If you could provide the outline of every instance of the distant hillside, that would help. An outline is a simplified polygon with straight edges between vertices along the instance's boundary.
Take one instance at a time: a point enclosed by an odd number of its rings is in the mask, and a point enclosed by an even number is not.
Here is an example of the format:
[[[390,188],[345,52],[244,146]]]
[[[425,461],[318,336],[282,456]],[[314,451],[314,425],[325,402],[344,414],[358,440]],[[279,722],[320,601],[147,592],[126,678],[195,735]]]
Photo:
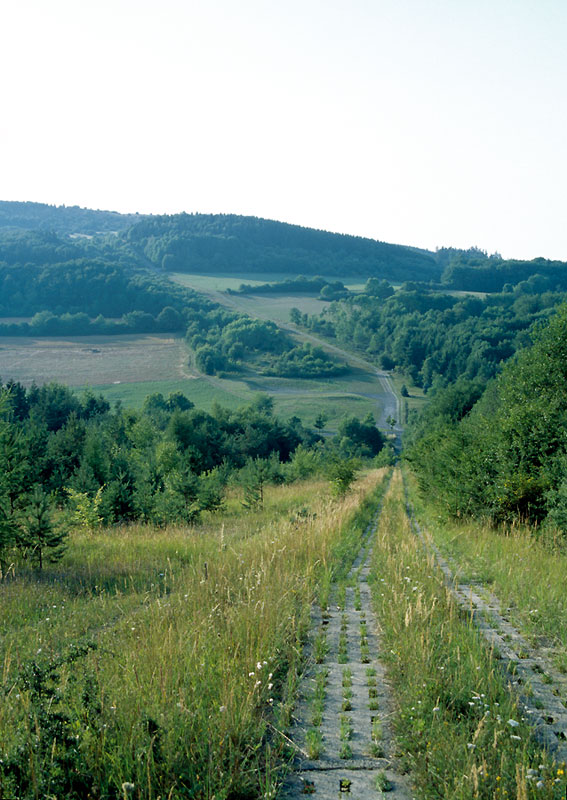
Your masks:
[[[121,214],[117,212],[93,210],[76,206],[56,206],[33,202],[0,201],[0,229],[25,230],[47,230],[70,235],[74,234],[93,235],[106,232],[121,231],[135,223],[140,219],[140,215],[134,214]]]
[[[157,216],[142,219],[125,234],[129,243],[154,264],[167,270],[194,272],[257,272],[262,274],[279,273],[294,275],[378,276],[394,281],[417,280],[438,280],[441,272],[433,253],[404,246],[388,244],[365,238],[328,232],[259,218],[225,214],[212,215],[198,214],[182,214],[171,216]]]
[[[224,214],[139,215],[89,209],[76,206],[56,206],[33,202],[0,201],[0,263],[46,265],[81,259],[102,259],[117,266],[142,269],[204,273],[232,273],[238,277],[254,272],[267,278],[271,275],[345,277],[363,278],[376,277],[399,283],[407,281],[440,283],[449,290],[500,292],[507,284],[512,287],[527,281],[525,291],[565,290],[567,286],[567,263],[538,258],[531,261],[503,260],[497,252],[491,255],[475,247],[464,250],[446,246],[434,252],[345,234],[340,234],[254,217]],[[97,237],[111,232],[117,237]]]
[[[530,261],[514,260],[504,260],[492,256],[488,258],[472,258],[459,255],[448,263],[443,272],[442,283],[448,288],[468,291],[501,292],[507,285],[511,287],[526,283],[523,291],[535,293],[567,289],[567,263],[539,258]]]

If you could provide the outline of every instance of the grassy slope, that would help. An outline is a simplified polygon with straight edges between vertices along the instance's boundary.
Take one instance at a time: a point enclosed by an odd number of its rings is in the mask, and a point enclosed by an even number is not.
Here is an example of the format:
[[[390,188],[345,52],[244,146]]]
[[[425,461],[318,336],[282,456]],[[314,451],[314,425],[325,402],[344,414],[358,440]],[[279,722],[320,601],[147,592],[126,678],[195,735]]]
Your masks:
[[[449,521],[438,516],[436,510],[415,496],[417,506],[430,534],[443,553],[455,561],[464,579],[478,582],[496,595],[504,608],[509,608],[511,621],[537,646],[550,648],[553,660],[561,671],[567,672],[567,549],[562,535],[543,534],[536,529],[521,525],[496,529],[492,525],[457,520]]]
[[[16,571],[16,579],[4,585],[0,620],[4,699],[0,707],[0,747],[5,765],[13,763],[21,770],[19,778],[0,781],[4,795],[17,790],[21,796],[71,796],[70,778],[80,787],[79,796],[86,796],[93,784],[102,797],[117,796],[123,783],[133,783],[137,797],[226,797],[233,791],[243,798],[261,795],[274,787],[286,740],[277,731],[287,724],[310,606],[319,581],[328,582],[328,571],[354,557],[372,509],[365,507],[365,498],[384,474],[374,472],[344,501],[331,500],[326,484],[316,481],[270,489],[262,512],[244,513],[237,496],[230,497],[225,514],[212,516],[199,527],[158,530],[142,526],[73,534],[63,562],[47,568],[41,581]],[[87,641],[98,647],[69,662]],[[66,660],[49,679],[47,669],[63,655]],[[64,734],[57,725],[65,717]]]

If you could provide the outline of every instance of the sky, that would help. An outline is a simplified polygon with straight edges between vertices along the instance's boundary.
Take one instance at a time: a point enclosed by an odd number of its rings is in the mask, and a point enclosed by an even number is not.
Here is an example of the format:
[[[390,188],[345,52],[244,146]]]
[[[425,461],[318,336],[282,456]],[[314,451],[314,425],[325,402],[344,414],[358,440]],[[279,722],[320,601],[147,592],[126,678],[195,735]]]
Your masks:
[[[566,188],[567,184],[567,0],[217,0],[4,0],[0,8],[0,198],[144,213],[202,212],[247,214],[422,248],[477,246],[508,258],[549,258],[567,260]]]

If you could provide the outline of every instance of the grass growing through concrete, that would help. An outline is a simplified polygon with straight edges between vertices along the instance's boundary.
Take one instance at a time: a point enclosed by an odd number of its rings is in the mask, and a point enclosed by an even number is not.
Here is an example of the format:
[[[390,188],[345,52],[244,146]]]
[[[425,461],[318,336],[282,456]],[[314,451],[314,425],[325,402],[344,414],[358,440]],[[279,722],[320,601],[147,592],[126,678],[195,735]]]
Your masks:
[[[411,531],[405,512],[400,472],[396,472],[383,506],[373,553],[373,597],[383,629],[384,656],[396,693],[399,709],[395,722],[399,750],[411,771],[419,798],[446,798],[450,800],[511,797],[524,799],[534,797],[557,798],[565,796],[564,777],[534,743],[527,719],[522,718],[513,695],[504,684],[497,662],[467,617],[461,615],[436,566]]]
[[[0,793],[8,797],[121,797],[127,791],[137,798],[253,798],[273,792],[286,741],[280,732],[289,724],[310,610],[319,579],[342,573],[357,552],[374,504],[368,497],[382,476],[376,472],[360,482],[354,492],[341,502],[330,498],[325,484],[311,482],[301,486],[270,489],[264,511],[247,515],[230,501],[225,516],[212,517],[200,527],[159,529],[137,526],[72,535],[64,562],[45,569],[43,577],[18,575],[3,585],[0,624],[2,629],[0,727]],[[299,524],[293,511],[309,495],[312,514]]]
[[[567,542],[563,534],[543,531],[524,525],[507,526],[496,529],[492,525],[440,519],[434,509],[426,507],[412,492],[417,511],[426,523],[426,527],[443,554],[451,558],[458,567],[458,573],[465,578],[480,582],[492,591],[499,599],[503,610],[509,609],[510,618],[514,625],[536,645],[541,644],[552,648],[555,664],[562,672],[567,672]]]

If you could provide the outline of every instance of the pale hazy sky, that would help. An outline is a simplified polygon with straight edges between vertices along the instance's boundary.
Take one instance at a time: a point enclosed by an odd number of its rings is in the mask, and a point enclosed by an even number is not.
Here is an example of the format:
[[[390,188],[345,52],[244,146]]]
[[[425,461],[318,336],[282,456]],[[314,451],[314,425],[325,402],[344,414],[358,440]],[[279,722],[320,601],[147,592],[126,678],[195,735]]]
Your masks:
[[[476,245],[509,257],[567,259],[566,191],[567,187],[567,0],[161,0],[3,0],[0,6],[0,200],[28,200],[143,213],[218,212],[249,214],[422,247]]]

